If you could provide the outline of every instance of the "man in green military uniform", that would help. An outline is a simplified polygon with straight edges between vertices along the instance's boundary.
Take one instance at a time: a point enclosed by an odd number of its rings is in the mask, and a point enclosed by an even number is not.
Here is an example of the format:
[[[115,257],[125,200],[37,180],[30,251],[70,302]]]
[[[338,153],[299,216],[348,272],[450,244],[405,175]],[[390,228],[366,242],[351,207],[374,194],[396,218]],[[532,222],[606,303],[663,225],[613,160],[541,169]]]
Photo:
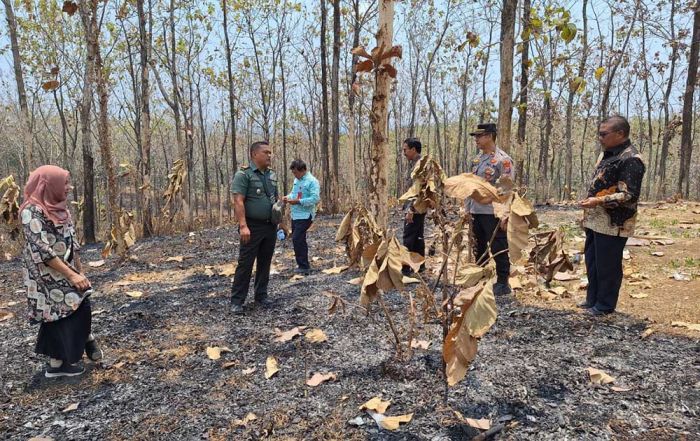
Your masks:
[[[255,304],[266,307],[270,303],[267,292],[271,262],[274,253],[277,225],[271,221],[272,208],[278,198],[277,177],[271,169],[272,150],[267,141],[259,141],[252,144],[250,148],[250,165],[243,167],[235,174],[232,185],[235,214],[239,223],[240,241],[239,259],[232,286],[231,311],[235,314],[244,314],[243,305],[247,296],[254,261],[257,259],[254,293]]]

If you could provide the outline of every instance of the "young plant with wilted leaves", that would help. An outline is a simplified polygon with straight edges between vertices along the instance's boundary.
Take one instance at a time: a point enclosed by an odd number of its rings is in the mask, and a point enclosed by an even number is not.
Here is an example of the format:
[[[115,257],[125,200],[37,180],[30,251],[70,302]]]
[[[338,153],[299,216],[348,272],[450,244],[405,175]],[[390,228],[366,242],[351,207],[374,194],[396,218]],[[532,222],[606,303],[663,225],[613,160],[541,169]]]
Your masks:
[[[9,229],[9,234],[11,239],[14,240],[18,237],[20,232],[19,213],[19,206],[20,188],[15,182],[13,175],[10,175],[0,181],[0,193],[2,193],[2,197],[0,200],[0,215]]]

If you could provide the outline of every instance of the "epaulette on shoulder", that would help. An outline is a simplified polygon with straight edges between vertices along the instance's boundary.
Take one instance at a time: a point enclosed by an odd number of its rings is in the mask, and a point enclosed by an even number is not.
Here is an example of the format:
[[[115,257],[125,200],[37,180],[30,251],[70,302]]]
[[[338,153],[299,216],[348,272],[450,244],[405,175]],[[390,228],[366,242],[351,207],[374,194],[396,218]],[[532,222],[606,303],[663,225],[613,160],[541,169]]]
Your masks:
[[[250,166],[246,165],[245,166],[241,166],[239,170],[244,171],[250,169]]]

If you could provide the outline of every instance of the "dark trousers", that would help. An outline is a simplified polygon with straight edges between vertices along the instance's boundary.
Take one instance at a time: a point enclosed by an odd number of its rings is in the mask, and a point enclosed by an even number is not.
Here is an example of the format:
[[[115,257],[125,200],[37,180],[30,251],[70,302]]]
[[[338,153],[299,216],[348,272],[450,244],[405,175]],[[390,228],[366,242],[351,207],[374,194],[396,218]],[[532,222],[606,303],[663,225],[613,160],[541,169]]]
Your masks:
[[[240,245],[238,264],[236,269],[232,286],[232,303],[242,305],[247,297],[254,261],[257,260],[254,290],[256,300],[267,298],[267,292],[271,262],[274,252],[276,240],[276,225],[271,223],[252,220],[246,220],[251,233],[248,243]]]
[[[586,229],[586,239],[584,247],[585,260],[587,271],[588,283],[586,303],[594,306],[599,310],[607,312],[615,310],[623,277],[622,257],[627,238],[603,234]]]
[[[491,252],[495,257],[497,278],[497,282],[507,284],[509,280],[510,266],[508,251],[502,251],[508,249],[507,235],[506,231],[500,228],[500,221],[496,216],[489,214],[472,214],[472,223],[473,233],[475,240],[474,247],[474,255],[477,263],[484,265],[488,260],[487,245],[491,241]],[[495,238],[493,232],[496,231]]]
[[[313,222],[310,216],[309,219],[292,220],[292,239],[296,262],[299,269],[310,270],[310,265],[308,257],[307,230],[309,229]]]
[[[403,239],[403,244],[410,252],[414,252],[419,254],[424,257],[425,255],[424,224],[425,214],[414,213],[413,220],[410,224],[404,220]],[[409,271],[410,267],[404,265],[403,270],[405,271]],[[421,270],[425,267],[422,264]]]

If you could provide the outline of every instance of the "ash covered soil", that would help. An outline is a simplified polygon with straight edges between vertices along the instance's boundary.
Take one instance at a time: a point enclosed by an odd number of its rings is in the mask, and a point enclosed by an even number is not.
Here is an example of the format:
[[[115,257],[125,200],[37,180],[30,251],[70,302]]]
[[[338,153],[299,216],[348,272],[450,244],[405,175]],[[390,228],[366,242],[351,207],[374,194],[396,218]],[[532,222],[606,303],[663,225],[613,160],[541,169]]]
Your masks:
[[[347,264],[343,247],[333,239],[341,217],[322,217],[308,236],[315,273],[300,280],[292,280],[293,254],[290,240],[277,245],[269,294],[275,304],[269,309],[248,308],[244,317],[229,315],[230,276],[238,245],[237,228],[229,227],[138,242],[125,264],[112,257],[102,267],[90,268],[86,263],[99,260],[99,247],[84,247],[82,256],[87,272],[98,293],[92,298],[94,332],[105,352],[105,360],[96,364],[86,363],[87,372],[80,378],[47,380],[43,375],[46,360],[32,352],[38,328],[26,322],[19,260],[0,263],[0,306],[15,316],[0,323],[0,439],[25,439],[40,436],[61,440],[159,439],[176,440],[218,439],[325,440],[464,440],[481,432],[459,421],[453,410],[473,419],[486,418],[505,427],[493,439],[572,440],[700,440],[700,350],[697,332],[680,335],[659,331],[642,340],[648,320],[623,312],[600,319],[591,318],[572,308],[578,298],[561,299],[568,307],[552,307],[543,301],[522,301],[522,294],[498,297],[499,319],[479,344],[479,352],[465,379],[445,395],[441,369],[441,325],[420,322],[417,338],[432,342],[427,350],[417,349],[409,362],[397,363],[382,309],[373,307],[369,316],[357,306],[360,288],[347,282],[361,274],[356,269],[329,275],[319,270]],[[413,414],[413,419],[393,432],[381,429],[360,406],[375,395],[391,401],[386,415]],[[275,342],[275,327],[285,331],[297,326],[323,329],[329,340],[313,344],[301,336],[286,342]],[[615,383],[601,386],[590,383],[587,367],[600,368],[615,378]],[[407,302],[396,292],[384,296],[395,316],[401,318]],[[304,383],[315,372],[336,373],[337,379],[312,388]],[[348,301],[345,309],[329,315],[330,292]],[[281,370],[269,380],[265,378],[266,358],[275,356]],[[206,348],[214,346],[230,348],[216,361],[207,357]],[[142,297],[129,297],[131,291],[141,291]],[[258,418],[243,421],[250,412]]]

